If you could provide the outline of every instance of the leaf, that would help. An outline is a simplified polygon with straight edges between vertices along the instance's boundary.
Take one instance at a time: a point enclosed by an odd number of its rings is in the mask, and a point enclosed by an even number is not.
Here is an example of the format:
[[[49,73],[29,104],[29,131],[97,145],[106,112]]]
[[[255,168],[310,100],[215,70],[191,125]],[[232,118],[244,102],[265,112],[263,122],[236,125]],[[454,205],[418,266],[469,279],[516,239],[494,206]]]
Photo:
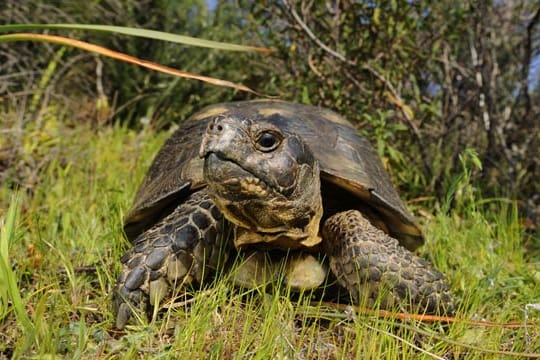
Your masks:
[[[411,107],[406,104],[402,104],[402,106],[401,108],[403,112],[405,112],[410,119],[414,119],[415,117],[414,112]]]
[[[373,12],[372,20],[373,24],[375,27],[379,27],[380,23],[380,19],[381,11],[380,7],[376,7]]]
[[[84,30],[110,32],[127,35],[179,43],[186,45],[210,48],[215,49],[233,51],[256,52],[267,54],[274,52],[274,50],[264,48],[234,44],[203,39],[159,31],[127,27],[103,25],[81,24],[12,24],[8,25],[0,25],[0,32],[8,32],[26,30],[60,29],[75,30]]]

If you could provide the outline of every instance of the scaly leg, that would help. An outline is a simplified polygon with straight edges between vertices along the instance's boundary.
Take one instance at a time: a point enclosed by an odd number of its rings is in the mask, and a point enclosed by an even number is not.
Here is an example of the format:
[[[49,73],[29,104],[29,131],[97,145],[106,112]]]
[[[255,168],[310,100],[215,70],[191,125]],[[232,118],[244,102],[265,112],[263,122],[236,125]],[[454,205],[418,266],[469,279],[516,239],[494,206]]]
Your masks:
[[[219,257],[222,252],[222,232],[224,225],[223,217],[204,190],[193,194],[170,214],[161,220],[153,227],[141,234],[134,242],[134,246],[121,257],[122,269],[117,281],[113,296],[113,304],[116,315],[116,327],[120,329],[124,327],[133,314],[133,310],[137,310],[147,314],[152,305],[159,305],[160,300],[174,288],[182,287],[188,285],[194,281],[200,284],[209,273],[213,273],[219,264],[226,260]]]
[[[429,264],[406,249],[399,245],[398,241],[375,227],[356,210],[349,210],[332,216],[324,222],[323,235],[325,250],[330,259],[330,266],[339,283],[349,291],[351,296],[356,303],[366,300],[371,304],[380,296],[382,307],[391,307],[397,303],[408,311],[432,313],[449,314],[454,311],[453,299],[443,275]]]

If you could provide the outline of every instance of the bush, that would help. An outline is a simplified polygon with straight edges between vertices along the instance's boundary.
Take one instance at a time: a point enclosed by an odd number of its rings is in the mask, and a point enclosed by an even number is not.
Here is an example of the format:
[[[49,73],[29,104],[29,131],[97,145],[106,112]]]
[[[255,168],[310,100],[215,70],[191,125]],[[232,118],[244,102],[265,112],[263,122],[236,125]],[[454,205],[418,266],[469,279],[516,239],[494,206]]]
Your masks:
[[[274,47],[280,50],[269,63],[272,68],[268,91],[280,90],[281,97],[294,101],[307,102],[332,108],[356,122],[358,129],[372,138],[407,195],[415,198],[435,194],[441,200],[451,182],[460,172],[460,155],[467,149],[475,149],[483,165],[482,171],[476,171],[471,179],[482,184],[486,194],[516,196],[523,200],[534,199],[529,205],[535,210],[540,204],[540,158],[536,155],[540,144],[540,82],[532,74],[532,59],[540,55],[540,6],[535,1],[501,2],[408,1],[404,0],[362,2],[347,0],[336,2],[290,1],[261,3],[247,0],[242,2],[247,14],[254,19],[253,28],[259,35],[260,45]]]

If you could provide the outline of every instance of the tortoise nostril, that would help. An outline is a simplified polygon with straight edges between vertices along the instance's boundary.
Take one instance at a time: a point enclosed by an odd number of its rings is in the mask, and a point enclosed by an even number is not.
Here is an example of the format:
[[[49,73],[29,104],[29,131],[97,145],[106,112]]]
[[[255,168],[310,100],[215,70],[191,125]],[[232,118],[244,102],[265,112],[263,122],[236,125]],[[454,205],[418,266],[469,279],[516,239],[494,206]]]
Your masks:
[[[211,133],[216,134],[220,133],[225,129],[224,125],[222,125],[219,119],[215,119],[209,123],[207,129],[208,132]]]

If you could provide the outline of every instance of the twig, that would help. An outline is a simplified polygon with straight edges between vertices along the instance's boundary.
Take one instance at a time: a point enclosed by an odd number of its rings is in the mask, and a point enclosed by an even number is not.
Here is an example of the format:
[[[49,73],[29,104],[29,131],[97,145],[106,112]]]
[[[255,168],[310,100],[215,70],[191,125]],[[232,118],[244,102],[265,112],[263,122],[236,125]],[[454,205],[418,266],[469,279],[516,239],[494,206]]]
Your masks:
[[[488,321],[469,320],[448,316],[442,316],[422,314],[414,314],[381,310],[366,309],[359,306],[355,306],[328,302],[322,302],[321,304],[329,308],[338,309],[348,313],[352,308],[355,312],[382,317],[389,317],[404,320],[413,320],[428,323],[432,322],[451,323],[458,323],[462,324],[486,327],[517,328],[521,328],[523,324],[519,321],[500,323]],[[528,308],[535,308],[532,306],[528,306]],[[528,324],[532,326],[536,324]]]
[[[531,101],[528,89],[529,85],[529,81],[528,81],[530,69],[529,69],[533,52],[533,41],[534,29],[540,22],[540,6],[536,11],[536,13],[532,16],[531,20],[527,26],[527,34],[524,41],[524,53],[522,63],[522,73],[520,94],[516,98],[516,102],[520,100],[521,95],[524,97],[527,114],[529,114],[531,110]]]
[[[341,54],[331,49],[316,37],[309,27],[305,24],[298,14],[287,0],[283,0],[284,4],[288,8],[292,15],[300,26],[304,31],[318,46],[331,55],[348,64],[355,65],[354,63],[348,60]]]

